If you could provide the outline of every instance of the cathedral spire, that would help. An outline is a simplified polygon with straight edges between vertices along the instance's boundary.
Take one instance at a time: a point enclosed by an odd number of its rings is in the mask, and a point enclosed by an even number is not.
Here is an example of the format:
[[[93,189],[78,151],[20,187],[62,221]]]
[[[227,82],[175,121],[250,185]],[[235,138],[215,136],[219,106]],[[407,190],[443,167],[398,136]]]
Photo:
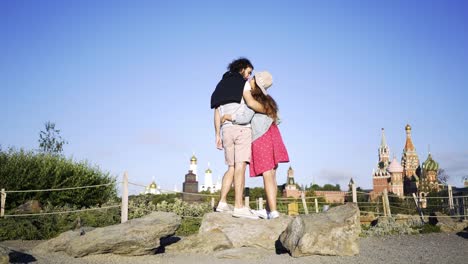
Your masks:
[[[415,148],[412,141],[411,136],[411,127],[408,123],[405,128],[406,132],[406,141],[404,149],[404,152],[409,151],[415,151]]]
[[[386,138],[385,135],[384,128],[380,129],[382,130],[381,145],[381,147],[383,147],[387,146]]]

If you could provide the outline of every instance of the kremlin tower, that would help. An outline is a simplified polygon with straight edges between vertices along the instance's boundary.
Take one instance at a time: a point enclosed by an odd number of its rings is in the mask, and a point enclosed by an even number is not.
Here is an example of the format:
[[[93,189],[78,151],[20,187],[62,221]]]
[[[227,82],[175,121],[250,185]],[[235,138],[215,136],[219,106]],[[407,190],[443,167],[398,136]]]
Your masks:
[[[405,128],[406,132],[406,142],[403,151],[402,159],[401,164],[404,170],[403,172],[404,188],[406,194],[416,193],[417,192],[420,170],[419,159],[412,141],[411,136],[411,127],[408,123]]]
[[[386,189],[389,190],[390,175],[387,170],[389,163],[389,148],[386,142],[385,134],[384,132],[384,128],[382,128],[381,144],[378,150],[379,157],[379,161],[376,168],[373,172],[373,189],[375,194],[381,194],[385,188]]]

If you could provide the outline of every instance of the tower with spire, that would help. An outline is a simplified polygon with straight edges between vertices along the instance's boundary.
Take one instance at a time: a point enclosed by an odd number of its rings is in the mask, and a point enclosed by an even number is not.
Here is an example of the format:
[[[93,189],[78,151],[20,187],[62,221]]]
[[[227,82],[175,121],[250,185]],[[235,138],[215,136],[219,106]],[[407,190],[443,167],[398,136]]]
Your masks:
[[[403,172],[404,184],[404,189],[406,194],[414,193],[417,192],[418,185],[420,173],[420,168],[419,159],[412,141],[411,134],[411,127],[408,123],[405,128],[406,134],[406,142],[403,151],[402,159],[401,164],[404,170]]]
[[[294,175],[294,171],[291,166],[290,166],[287,172],[287,178],[286,185],[283,191],[283,197],[296,197],[294,198],[300,197],[300,190],[297,189],[297,186],[295,182]]]
[[[387,170],[389,163],[389,148],[386,142],[385,133],[384,128],[382,128],[381,141],[378,151],[379,156],[379,160],[376,168],[373,172],[373,187],[374,193],[378,195],[382,193],[386,189],[389,191],[390,174]]]
[[[192,171],[192,173],[196,175],[196,179],[198,182],[197,166],[197,159],[195,155],[196,154],[193,154],[190,160],[190,169],[188,170]]]
[[[437,176],[439,169],[439,164],[435,161],[434,161],[430,152],[429,152],[428,156],[425,162],[423,162],[422,167],[422,175],[420,183],[420,192],[428,193],[432,191],[439,191],[439,188]]]

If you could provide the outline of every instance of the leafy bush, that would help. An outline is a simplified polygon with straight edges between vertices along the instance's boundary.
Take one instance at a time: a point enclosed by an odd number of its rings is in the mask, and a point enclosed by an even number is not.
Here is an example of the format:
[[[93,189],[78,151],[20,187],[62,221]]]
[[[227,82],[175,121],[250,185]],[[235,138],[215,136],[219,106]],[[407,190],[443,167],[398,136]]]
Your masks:
[[[424,234],[425,233],[436,233],[441,232],[440,226],[433,225],[428,223],[426,223],[418,228],[419,232]]]
[[[12,148],[7,151],[0,150],[0,188],[5,188],[6,191],[11,190],[26,190],[49,189],[106,184],[111,184],[107,186],[92,188],[47,192],[9,193],[7,195],[6,210],[15,208],[29,200],[38,200],[43,204],[49,204],[53,206],[63,206],[67,205],[81,207],[89,207],[103,204],[116,197],[115,179],[108,174],[103,172],[97,167],[93,167],[84,161],[78,163],[59,155],[41,153],[37,153],[32,151],[16,150]]]
[[[367,237],[368,236],[381,236],[401,234],[415,234],[419,233],[417,229],[415,229],[406,222],[396,222],[395,218],[388,217],[386,218],[379,218],[377,224],[368,228],[362,229],[361,236]]]

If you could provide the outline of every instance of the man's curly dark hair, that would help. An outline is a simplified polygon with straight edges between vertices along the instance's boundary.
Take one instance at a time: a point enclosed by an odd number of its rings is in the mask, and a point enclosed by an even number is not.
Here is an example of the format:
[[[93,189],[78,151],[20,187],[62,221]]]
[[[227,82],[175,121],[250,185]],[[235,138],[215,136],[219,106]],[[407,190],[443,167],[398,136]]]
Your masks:
[[[239,72],[243,69],[244,69],[250,66],[253,70],[254,68],[252,64],[247,58],[242,57],[233,61],[228,65],[227,69],[232,72]]]

